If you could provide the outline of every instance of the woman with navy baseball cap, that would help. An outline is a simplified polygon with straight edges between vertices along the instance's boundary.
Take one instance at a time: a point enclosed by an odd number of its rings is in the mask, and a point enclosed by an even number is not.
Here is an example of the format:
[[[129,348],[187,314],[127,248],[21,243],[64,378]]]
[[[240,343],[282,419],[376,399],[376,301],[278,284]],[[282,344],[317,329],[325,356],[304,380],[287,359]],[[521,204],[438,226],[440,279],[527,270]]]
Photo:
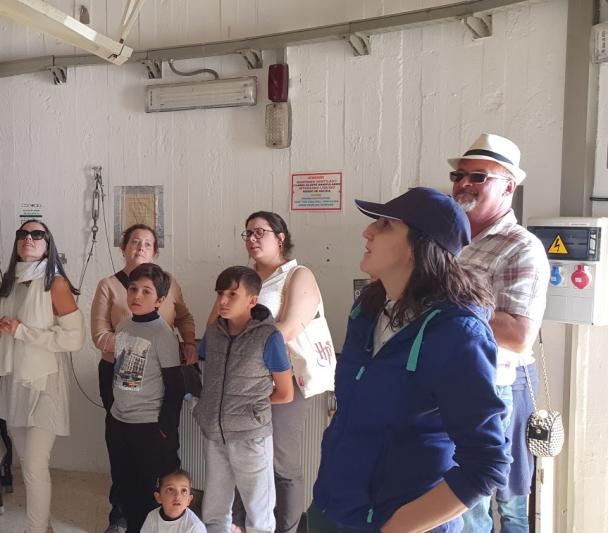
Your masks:
[[[461,513],[505,483],[510,461],[500,420],[505,406],[495,394],[496,343],[485,318],[493,305],[492,294],[478,276],[457,263],[456,258],[470,240],[470,227],[465,213],[452,198],[433,189],[417,187],[385,204],[356,201],[357,208],[375,220],[362,232],[366,242],[360,268],[374,279],[351,309],[345,343],[336,370],[337,411],[323,437],[321,465],[314,489],[314,500],[308,512],[309,533],[376,531],[399,533],[424,531],[457,532],[462,529]]]

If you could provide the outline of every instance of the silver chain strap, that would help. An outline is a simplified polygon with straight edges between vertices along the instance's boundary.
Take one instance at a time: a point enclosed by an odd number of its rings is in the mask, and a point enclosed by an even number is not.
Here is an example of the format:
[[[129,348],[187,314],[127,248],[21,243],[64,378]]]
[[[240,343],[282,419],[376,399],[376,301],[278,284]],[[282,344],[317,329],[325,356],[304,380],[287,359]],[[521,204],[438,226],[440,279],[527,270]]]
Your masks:
[[[543,380],[545,393],[547,400],[547,409],[550,409],[551,400],[550,396],[547,371],[545,358],[544,353],[544,346],[540,329],[539,328],[538,338],[539,342],[541,366],[543,375]],[[528,388],[535,411],[537,410],[536,398],[535,397],[529,372],[527,365],[523,365],[526,377]]]

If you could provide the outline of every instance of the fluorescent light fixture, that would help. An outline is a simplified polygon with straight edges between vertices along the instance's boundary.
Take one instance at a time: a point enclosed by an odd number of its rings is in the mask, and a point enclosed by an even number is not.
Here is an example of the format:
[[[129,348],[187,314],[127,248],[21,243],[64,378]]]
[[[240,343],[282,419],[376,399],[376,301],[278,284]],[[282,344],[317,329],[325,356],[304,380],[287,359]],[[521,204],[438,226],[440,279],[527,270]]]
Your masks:
[[[146,86],[146,112],[160,112],[193,109],[247,106],[255,105],[257,100],[257,79],[254,75],[250,77],[231,78],[206,81]]]
[[[80,48],[98,56],[114,64],[123,64],[131,55],[132,49],[125,45],[97,32],[91,28],[44,1],[40,0],[0,0],[0,15],[6,16],[26,25],[53,36],[70,45]],[[135,5],[135,12],[139,13],[140,5]]]

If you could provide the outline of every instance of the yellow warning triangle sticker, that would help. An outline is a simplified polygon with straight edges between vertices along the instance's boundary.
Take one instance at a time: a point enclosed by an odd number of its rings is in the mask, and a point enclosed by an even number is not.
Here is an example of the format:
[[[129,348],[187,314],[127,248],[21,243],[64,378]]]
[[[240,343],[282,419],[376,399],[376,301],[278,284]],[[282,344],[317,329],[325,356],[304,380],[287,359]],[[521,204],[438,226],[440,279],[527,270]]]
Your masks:
[[[567,249],[560,236],[557,235],[548,250],[548,253],[555,254],[563,254],[567,255],[569,253]]]

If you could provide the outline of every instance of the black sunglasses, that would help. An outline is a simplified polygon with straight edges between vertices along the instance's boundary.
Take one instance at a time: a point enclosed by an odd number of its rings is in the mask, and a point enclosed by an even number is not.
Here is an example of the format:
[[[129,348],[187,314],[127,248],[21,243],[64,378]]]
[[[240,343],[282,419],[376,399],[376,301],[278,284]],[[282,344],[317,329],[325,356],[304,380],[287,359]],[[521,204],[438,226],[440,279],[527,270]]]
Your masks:
[[[510,181],[511,178],[482,171],[477,171],[469,172],[458,170],[460,171],[450,171],[449,176],[451,182],[455,183],[459,182],[467,176],[469,176],[471,183],[478,184],[482,184],[486,182],[488,178]]]
[[[34,230],[30,231],[22,229],[18,229],[16,232],[16,240],[22,240],[26,239],[30,235],[33,240],[39,240],[46,239],[47,235],[46,231],[42,230]]]

